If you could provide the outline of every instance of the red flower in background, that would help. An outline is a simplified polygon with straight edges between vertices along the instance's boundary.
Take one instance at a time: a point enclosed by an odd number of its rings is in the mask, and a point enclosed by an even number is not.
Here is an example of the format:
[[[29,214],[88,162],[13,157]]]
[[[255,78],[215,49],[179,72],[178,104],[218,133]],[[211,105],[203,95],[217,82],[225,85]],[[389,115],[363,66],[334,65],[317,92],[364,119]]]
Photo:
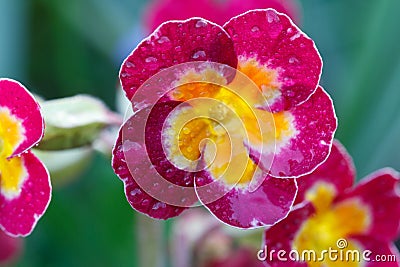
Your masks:
[[[321,258],[323,251],[330,248],[343,251],[344,256],[354,250],[362,252],[368,250],[372,252],[368,257],[371,261],[365,260],[360,256],[360,261],[343,258],[345,260],[334,260],[325,255],[324,260],[294,261],[289,259],[286,261],[278,260],[276,252],[272,260],[267,254],[266,260],[269,266],[290,266],[305,267],[324,266],[331,267],[336,266],[365,267],[380,266],[395,267],[399,266],[399,254],[393,243],[399,233],[400,227],[400,178],[399,173],[391,169],[384,169],[374,172],[354,186],[355,172],[351,158],[340,144],[336,142],[327,161],[319,167],[312,174],[299,178],[299,192],[296,200],[297,204],[285,219],[265,231],[265,244],[269,251],[285,250],[287,256],[290,250],[296,250],[300,255],[305,251],[315,251],[317,258]],[[390,254],[397,257],[387,261],[379,260],[379,256],[390,258]]]
[[[40,141],[44,133],[44,124],[42,115],[38,104],[30,93],[19,83],[15,81],[7,79],[0,79],[0,181],[0,228],[12,236],[25,236],[30,234],[39,219],[45,211],[50,201],[51,195],[51,189],[50,178],[47,170],[43,163],[29,150]]]
[[[184,20],[193,17],[201,17],[216,23],[222,25],[231,18],[249,10],[258,9],[272,8],[291,17],[295,22],[299,23],[299,10],[295,0],[225,0],[221,1],[215,0],[154,0],[147,8],[145,12],[144,19],[147,30],[150,32],[154,30],[161,24],[170,20]]]
[[[6,234],[2,231],[0,231],[0,266],[7,266],[17,259],[21,252],[23,244],[23,240],[20,238],[12,237]]]

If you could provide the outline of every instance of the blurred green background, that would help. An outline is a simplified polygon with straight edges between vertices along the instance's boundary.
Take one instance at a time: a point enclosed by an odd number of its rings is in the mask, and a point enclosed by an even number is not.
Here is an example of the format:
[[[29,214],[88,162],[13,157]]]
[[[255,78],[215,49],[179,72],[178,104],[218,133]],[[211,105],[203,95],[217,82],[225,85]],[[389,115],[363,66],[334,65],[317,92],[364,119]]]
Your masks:
[[[339,121],[339,127],[336,137],[342,141],[354,158],[359,178],[381,167],[390,166],[400,171],[400,41],[399,18],[400,0],[301,0],[303,15],[303,30],[314,39],[324,60],[322,84],[333,97]],[[115,107],[115,89],[120,64],[124,58],[143,36],[140,26],[141,16],[146,0],[71,0],[67,1],[45,0],[0,0],[0,77],[7,77],[19,80],[31,90],[49,99],[86,93],[98,96],[111,107]],[[135,223],[135,213],[126,202],[122,184],[113,173],[108,159],[99,155],[95,157],[92,165],[78,180],[63,188],[55,188],[48,211],[38,224],[32,235],[26,238],[25,251],[16,266],[75,266],[136,266],[137,250]]]

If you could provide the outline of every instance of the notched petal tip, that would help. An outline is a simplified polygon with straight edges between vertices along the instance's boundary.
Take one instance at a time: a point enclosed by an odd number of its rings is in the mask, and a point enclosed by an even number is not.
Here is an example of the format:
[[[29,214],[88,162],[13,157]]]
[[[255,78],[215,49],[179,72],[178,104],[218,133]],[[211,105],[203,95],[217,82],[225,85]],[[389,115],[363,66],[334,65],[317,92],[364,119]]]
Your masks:
[[[6,156],[11,157],[16,156],[26,151],[38,143],[43,136],[44,132],[44,122],[39,105],[31,93],[20,83],[14,80],[1,78],[0,81],[0,116],[2,117],[2,121],[8,121],[9,125],[6,126],[12,128],[16,131],[12,136],[8,134],[0,137],[12,147],[12,151]],[[0,136],[1,134],[1,128],[0,130]]]
[[[292,109],[283,113],[287,117],[291,117],[293,120],[288,120],[283,124],[275,119],[276,129],[282,128],[293,128],[290,132],[289,139],[282,139],[281,141],[277,138],[274,150],[267,150],[262,153],[255,149],[249,149],[252,156],[259,159],[259,165],[264,171],[269,171],[271,176],[279,178],[296,178],[310,173],[325,161],[329,155],[333,141],[334,134],[337,127],[337,121],[332,100],[328,94],[320,87],[317,91],[311,95],[307,101]]]
[[[277,72],[273,79],[267,81],[253,77],[255,82],[267,97],[270,97],[269,102],[271,110],[277,112],[295,107],[308,99],[311,94],[316,91],[322,71],[322,59],[313,41],[295,25],[287,15],[279,13],[272,9],[264,10],[252,10],[233,18],[224,25],[224,27],[232,38],[239,61],[239,70],[241,65],[245,65],[250,61],[255,60],[259,66],[270,71]],[[248,72],[245,67],[244,72]]]
[[[228,65],[235,68],[237,64],[237,58],[233,48],[232,40],[221,26],[201,18],[192,18],[184,21],[169,21],[162,24],[147,38],[140,43],[125,60],[121,67],[120,74],[120,78],[123,89],[130,100],[140,86],[149,78],[161,70],[182,63],[196,61],[210,61]]]

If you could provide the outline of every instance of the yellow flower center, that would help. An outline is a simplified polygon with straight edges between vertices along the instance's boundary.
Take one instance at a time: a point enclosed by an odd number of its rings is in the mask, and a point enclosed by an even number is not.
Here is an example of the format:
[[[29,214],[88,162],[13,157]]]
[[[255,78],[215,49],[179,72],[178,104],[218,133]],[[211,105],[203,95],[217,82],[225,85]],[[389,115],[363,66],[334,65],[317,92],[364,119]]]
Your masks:
[[[369,210],[357,199],[351,199],[336,203],[332,203],[336,193],[333,186],[324,183],[320,183],[307,193],[306,198],[314,205],[316,212],[314,216],[310,218],[304,223],[294,239],[294,248],[301,255],[306,251],[314,251],[317,256],[317,260],[311,258],[305,259],[310,267],[356,266],[361,266],[362,252],[360,248],[353,242],[347,239],[351,235],[362,234],[367,230],[370,224]],[[332,258],[325,252],[330,249],[338,251],[338,259]],[[361,257],[360,261],[354,258],[351,251],[359,250]],[[338,247],[338,241],[345,238],[347,242],[346,247]],[[344,256],[340,259],[340,253]]]
[[[26,175],[26,171],[23,162],[20,157],[7,158],[13,154],[13,150],[20,144],[23,139],[23,129],[20,122],[6,109],[0,108],[0,183],[1,192],[7,197],[12,198],[16,196],[20,193],[22,183]]]
[[[256,68],[260,68],[255,61],[250,61],[241,68],[247,76],[240,73],[228,85],[222,76],[218,78],[219,74],[212,70],[207,70],[200,74],[193,71],[190,71],[182,77],[177,86],[170,94],[172,98],[189,104],[170,116],[171,120],[170,127],[164,135],[166,138],[168,158],[178,166],[191,166],[192,169],[199,164],[201,154],[213,177],[223,179],[226,184],[230,185],[235,184],[246,185],[256,176],[261,175],[261,171],[249,157],[248,145],[260,151],[273,153],[276,147],[282,146],[296,134],[292,115],[288,112],[273,113],[257,108],[261,104],[265,104],[266,99],[261,92],[259,86],[263,85],[269,88],[276,88],[272,85],[275,78],[274,73],[270,73],[265,77],[263,73],[257,76]],[[209,78],[214,83],[206,82]]]

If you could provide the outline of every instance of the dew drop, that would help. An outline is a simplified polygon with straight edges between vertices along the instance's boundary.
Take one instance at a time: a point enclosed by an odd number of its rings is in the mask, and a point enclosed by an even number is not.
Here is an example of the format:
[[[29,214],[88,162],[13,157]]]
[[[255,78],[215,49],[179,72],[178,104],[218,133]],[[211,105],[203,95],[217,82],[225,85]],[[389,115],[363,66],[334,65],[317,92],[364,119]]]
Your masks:
[[[150,204],[150,200],[148,199],[144,199],[141,204],[144,208],[145,207],[149,205]]]
[[[261,29],[257,26],[253,26],[255,27],[252,27],[251,31],[254,32],[259,32],[260,30]]]
[[[184,127],[182,131],[183,131],[183,133],[187,135],[188,133],[189,135],[191,131],[188,127]]]
[[[181,52],[182,51],[182,47],[180,46],[176,46],[175,49],[176,52]]]
[[[271,11],[268,11],[267,14],[267,21],[270,23],[274,22],[278,22],[280,21],[278,16],[275,12]]]
[[[292,90],[288,90],[286,93],[287,96],[289,97],[293,97],[295,94]]]
[[[145,60],[146,63],[153,63],[157,62],[157,58],[153,57],[147,57]]]
[[[152,208],[153,210],[157,210],[162,208],[162,209],[166,208],[166,204],[162,202],[158,202],[154,204]]]
[[[135,66],[135,64],[129,61],[128,60],[125,64],[127,68],[134,68]]]
[[[206,21],[202,20],[198,20],[196,23],[195,27],[198,28],[204,27],[207,26],[208,23]]]
[[[289,61],[290,64],[297,63],[300,61],[295,57],[290,57],[289,60]]]
[[[192,57],[194,59],[202,58],[206,57],[206,55],[205,51],[201,50],[200,50],[196,52],[195,52]]]
[[[163,36],[161,37],[156,41],[160,44],[162,44],[170,42],[170,40],[167,36]]]
[[[129,77],[132,75],[126,72],[122,72],[124,73],[121,73],[121,77],[124,78]]]
[[[141,190],[138,188],[134,189],[130,192],[131,197],[132,196],[135,196],[141,194]]]

